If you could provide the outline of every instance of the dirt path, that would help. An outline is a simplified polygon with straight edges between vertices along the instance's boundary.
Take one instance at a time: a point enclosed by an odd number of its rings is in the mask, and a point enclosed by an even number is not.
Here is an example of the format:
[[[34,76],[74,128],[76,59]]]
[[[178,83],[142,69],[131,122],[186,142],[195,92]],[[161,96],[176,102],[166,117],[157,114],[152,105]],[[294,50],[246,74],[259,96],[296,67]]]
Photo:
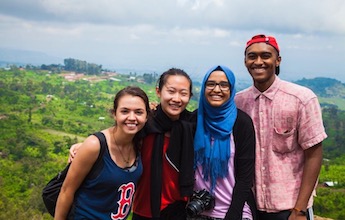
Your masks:
[[[76,137],[77,137],[78,141],[78,142],[82,142],[86,137],[74,135],[74,134],[67,133],[60,131],[59,131],[52,129],[43,129],[43,131],[48,132],[48,133],[57,135],[62,136],[67,136],[71,138],[72,139]]]

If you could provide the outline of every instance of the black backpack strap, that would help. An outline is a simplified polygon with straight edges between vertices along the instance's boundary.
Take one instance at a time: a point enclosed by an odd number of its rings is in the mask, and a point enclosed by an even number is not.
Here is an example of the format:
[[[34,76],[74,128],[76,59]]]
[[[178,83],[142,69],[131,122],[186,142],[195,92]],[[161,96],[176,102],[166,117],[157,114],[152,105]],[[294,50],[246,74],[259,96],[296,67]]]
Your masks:
[[[92,135],[94,135],[99,139],[100,143],[100,151],[97,159],[92,168],[87,176],[88,179],[92,179],[96,178],[99,174],[103,167],[103,155],[107,147],[107,144],[105,136],[102,132],[97,132]]]

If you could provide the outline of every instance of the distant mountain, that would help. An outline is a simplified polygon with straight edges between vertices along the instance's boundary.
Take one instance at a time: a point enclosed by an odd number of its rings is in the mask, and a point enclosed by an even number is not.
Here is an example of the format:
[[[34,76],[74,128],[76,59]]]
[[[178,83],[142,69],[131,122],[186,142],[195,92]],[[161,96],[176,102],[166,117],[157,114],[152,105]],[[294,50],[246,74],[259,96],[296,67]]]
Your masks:
[[[310,79],[306,79],[304,78],[294,82],[297,84],[310,88],[317,96],[326,98],[333,97],[345,98],[345,84],[337,80],[331,78],[323,77],[318,77],[316,78]]]
[[[345,84],[338,80],[332,78],[322,77],[315,77],[317,78],[313,78],[309,79],[303,78],[299,80],[293,80],[283,79],[306,87],[312,90],[318,97],[329,98],[341,98],[345,99]],[[250,81],[243,80],[239,79],[236,83],[237,83],[237,91],[240,91],[252,85],[252,82]]]
[[[18,66],[25,66],[28,64],[39,66],[43,64],[49,65],[52,64],[63,64],[63,58],[55,57],[47,54],[43,52],[23,50],[16,49],[2,48],[0,46],[0,67],[5,67],[8,65],[14,64]],[[294,82],[297,84],[305,86],[311,89],[317,96],[327,98],[334,97],[345,98],[345,84],[338,80],[332,78],[322,77],[318,77],[310,79],[303,78]],[[117,69],[117,72],[132,74],[139,74],[155,72],[156,71],[148,70],[122,69]],[[237,86],[236,90],[240,91],[252,85],[251,79],[247,80],[237,79]],[[194,79],[193,82],[196,86],[199,79]],[[286,81],[292,81],[291,79]]]
[[[24,65],[30,64],[32,65],[53,64],[63,64],[63,59],[57,57],[51,56],[42,52],[33,51],[21,50],[4,48],[0,48],[0,66],[5,66],[9,64]]]

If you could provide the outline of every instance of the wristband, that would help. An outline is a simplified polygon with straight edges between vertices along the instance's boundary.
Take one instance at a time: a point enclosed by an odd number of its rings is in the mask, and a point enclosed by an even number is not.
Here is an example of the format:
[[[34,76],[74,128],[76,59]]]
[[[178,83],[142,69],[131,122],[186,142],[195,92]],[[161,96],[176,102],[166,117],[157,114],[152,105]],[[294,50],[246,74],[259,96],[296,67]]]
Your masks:
[[[306,211],[299,209],[295,207],[290,211],[295,211],[299,214],[305,216],[306,216],[307,212],[306,214]]]

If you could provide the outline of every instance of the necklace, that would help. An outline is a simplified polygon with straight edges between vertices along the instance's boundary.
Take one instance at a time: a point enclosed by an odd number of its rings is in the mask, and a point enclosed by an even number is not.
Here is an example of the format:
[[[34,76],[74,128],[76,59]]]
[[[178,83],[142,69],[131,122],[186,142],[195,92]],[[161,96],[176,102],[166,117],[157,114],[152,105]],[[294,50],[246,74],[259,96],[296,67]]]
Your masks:
[[[115,138],[115,133],[114,131],[113,134],[113,139],[117,148],[118,148],[118,150],[120,153],[123,160],[126,164],[128,166],[130,162],[131,151],[132,149],[130,146],[130,151],[129,151],[127,159],[124,157],[123,153],[118,144]],[[114,130],[115,131],[115,127]]]

